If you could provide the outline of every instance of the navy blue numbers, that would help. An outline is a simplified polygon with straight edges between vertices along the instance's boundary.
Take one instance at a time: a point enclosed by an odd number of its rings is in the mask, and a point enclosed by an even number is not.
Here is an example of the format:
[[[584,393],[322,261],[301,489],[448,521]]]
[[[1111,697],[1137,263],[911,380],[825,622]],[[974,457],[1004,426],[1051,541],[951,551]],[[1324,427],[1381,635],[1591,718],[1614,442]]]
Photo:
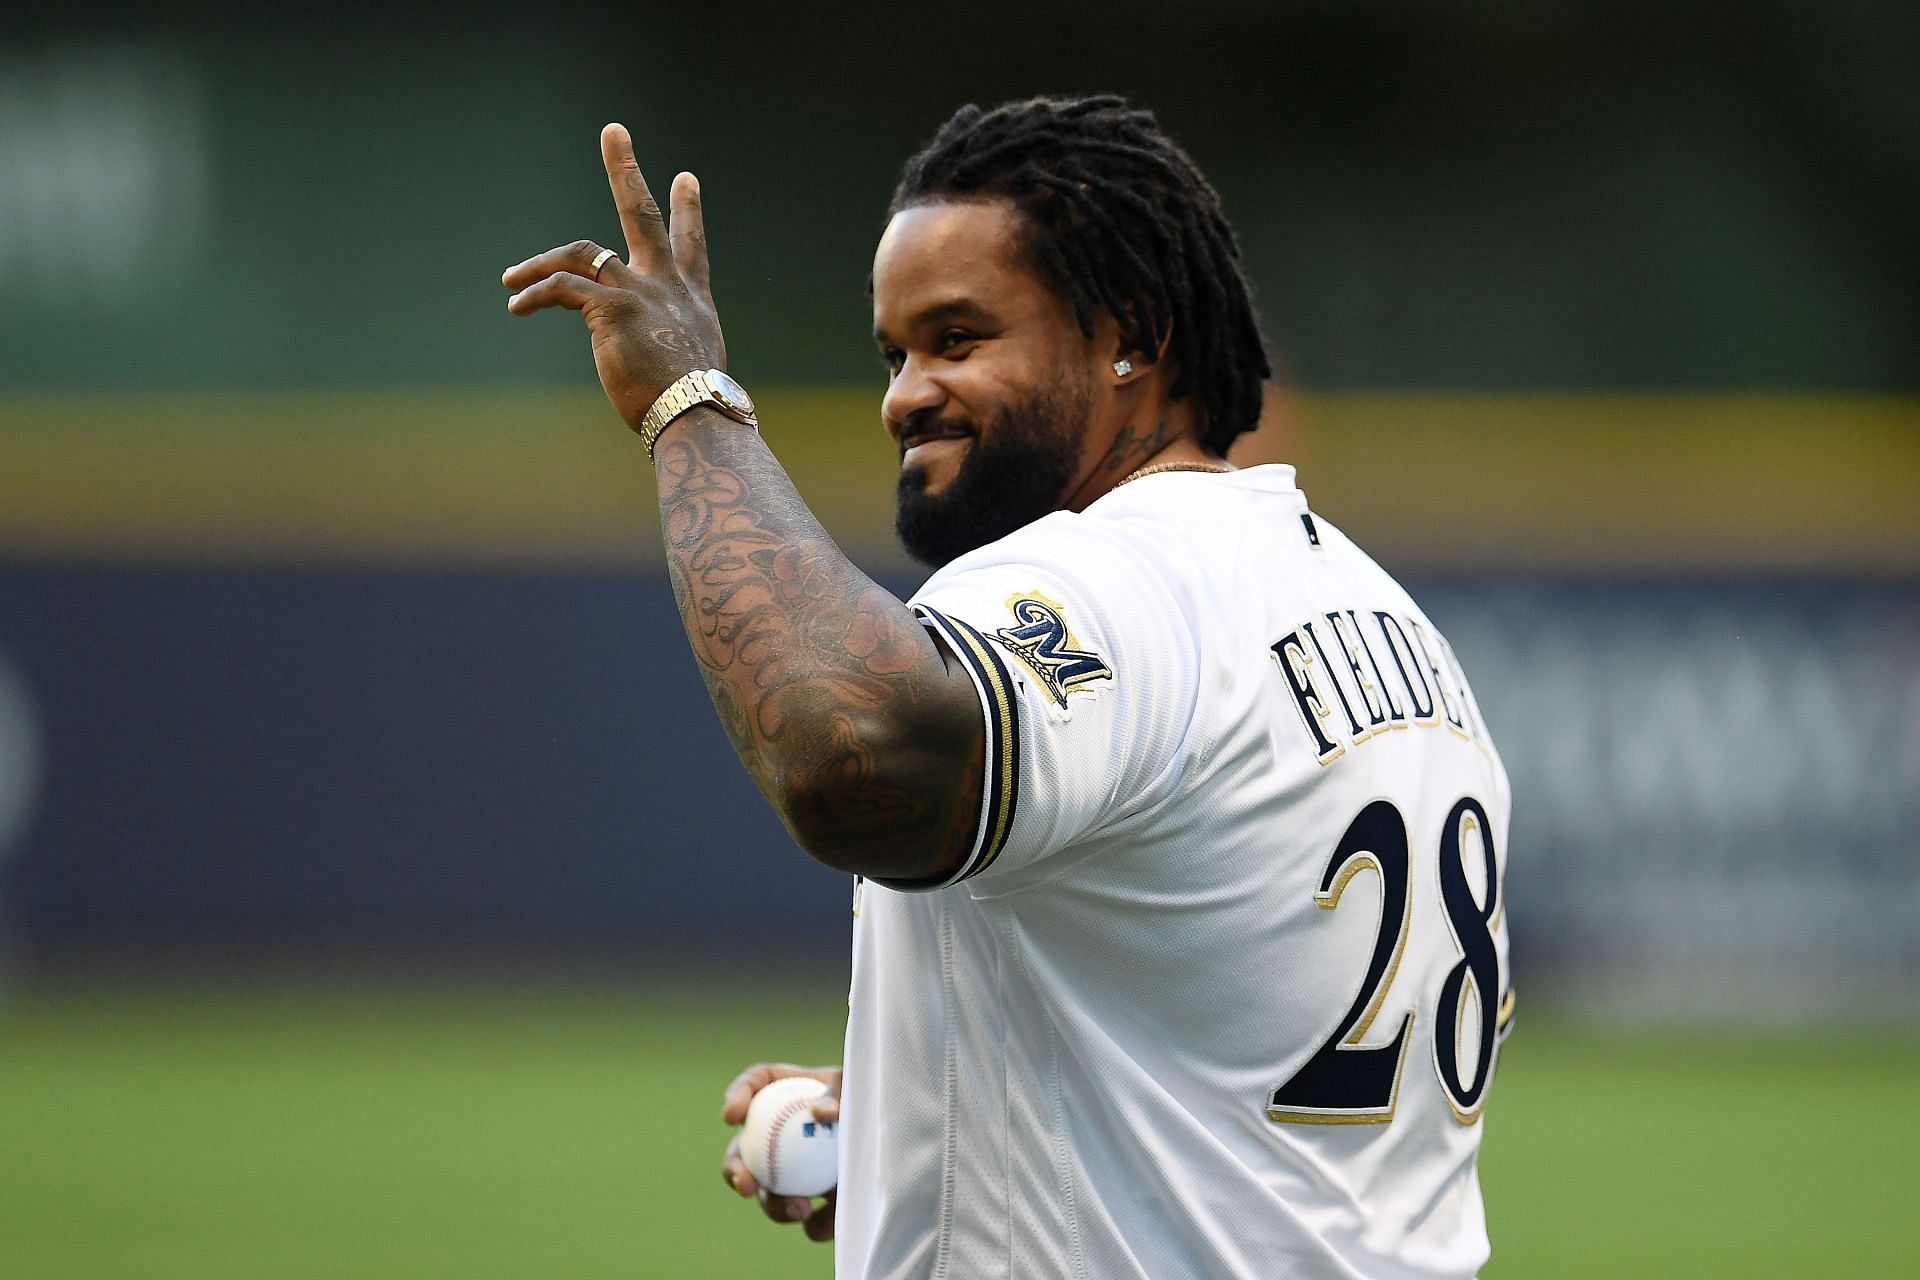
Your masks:
[[[1499,911],[1499,882],[1491,826],[1483,806],[1470,796],[1456,803],[1442,828],[1439,879],[1445,916],[1462,956],[1443,981],[1437,1006],[1434,1034],[1435,1063],[1443,1089],[1456,1116],[1468,1124],[1477,1117],[1491,1074],[1499,1015],[1493,1004],[1502,989],[1493,926]],[[1464,1004],[1471,993],[1480,1004],[1471,1083],[1463,1081],[1460,1069],[1460,1033],[1464,1020]],[[1484,902],[1475,900],[1466,860],[1474,853],[1484,860]]]
[[[1381,884],[1381,914],[1370,961],[1360,989],[1340,1024],[1312,1057],[1269,1097],[1268,1116],[1277,1122],[1332,1124],[1383,1123],[1392,1118],[1413,1012],[1404,1014],[1392,1042],[1375,1047],[1357,1046],[1378,1013],[1402,954],[1410,917],[1410,863],[1406,828],[1400,812],[1386,799],[1368,804],[1350,825],[1332,853],[1320,883],[1315,903],[1325,909],[1337,908],[1350,881],[1362,870],[1376,870]]]
[[[1390,1041],[1366,1047],[1360,1044],[1379,1014],[1399,967],[1412,915],[1412,874],[1407,826],[1399,809],[1387,799],[1371,801],[1346,829],[1327,862],[1314,899],[1322,909],[1337,909],[1350,882],[1362,871],[1375,871],[1380,884],[1380,917],[1368,963],[1357,995],[1331,1034],[1306,1061],[1270,1093],[1266,1113],[1274,1122],[1316,1124],[1385,1124],[1394,1117],[1414,1011],[1405,1010]],[[1441,982],[1435,1009],[1434,1064],[1449,1106],[1461,1124],[1477,1121],[1492,1073],[1499,1031],[1509,1013],[1495,936],[1500,907],[1495,837],[1486,810],[1478,800],[1467,796],[1454,805],[1439,835],[1438,872],[1441,906],[1460,958]],[[1472,1038],[1470,1069],[1462,1070],[1463,1034],[1469,999],[1478,1003],[1477,1035]],[[1483,890],[1476,898],[1473,872],[1478,870]]]

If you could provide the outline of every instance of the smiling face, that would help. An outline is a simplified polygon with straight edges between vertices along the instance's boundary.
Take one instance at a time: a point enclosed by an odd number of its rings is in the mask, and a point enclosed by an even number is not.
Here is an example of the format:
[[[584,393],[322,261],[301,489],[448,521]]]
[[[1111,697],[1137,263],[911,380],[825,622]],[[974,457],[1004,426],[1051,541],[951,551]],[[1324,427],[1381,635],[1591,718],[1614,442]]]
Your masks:
[[[1102,344],[1115,341],[1110,322],[1089,339],[1080,331],[1070,305],[1026,264],[1019,241],[1023,217],[1005,200],[915,205],[894,215],[876,252],[873,276],[874,335],[891,373],[882,419],[902,452],[896,529],[911,555],[936,566],[1065,506],[1111,443],[1114,428],[1100,429]]]

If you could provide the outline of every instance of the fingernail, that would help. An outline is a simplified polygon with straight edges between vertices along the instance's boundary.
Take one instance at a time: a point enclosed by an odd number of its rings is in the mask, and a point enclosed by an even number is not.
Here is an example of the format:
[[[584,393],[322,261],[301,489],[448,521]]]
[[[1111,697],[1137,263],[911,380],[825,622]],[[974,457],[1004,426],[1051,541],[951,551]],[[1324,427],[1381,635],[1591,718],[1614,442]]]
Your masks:
[[[790,1221],[799,1221],[805,1219],[809,1214],[810,1206],[800,1201],[788,1204],[786,1216]]]

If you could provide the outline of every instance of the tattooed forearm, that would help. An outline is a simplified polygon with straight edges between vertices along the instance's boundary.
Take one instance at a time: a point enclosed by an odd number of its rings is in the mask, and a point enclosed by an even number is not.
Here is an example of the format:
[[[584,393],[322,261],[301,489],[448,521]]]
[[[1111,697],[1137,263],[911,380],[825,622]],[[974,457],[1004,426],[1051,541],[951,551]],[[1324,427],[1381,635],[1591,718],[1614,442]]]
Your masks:
[[[850,564],[807,509],[772,455],[751,431],[695,419],[662,436],[656,458],[667,566],[694,654],[721,720],[744,764],[805,846],[835,864],[912,856],[939,861],[958,831],[970,837],[978,801],[978,781],[966,784],[979,731],[977,708],[957,703],[944,659],[910,609]]]

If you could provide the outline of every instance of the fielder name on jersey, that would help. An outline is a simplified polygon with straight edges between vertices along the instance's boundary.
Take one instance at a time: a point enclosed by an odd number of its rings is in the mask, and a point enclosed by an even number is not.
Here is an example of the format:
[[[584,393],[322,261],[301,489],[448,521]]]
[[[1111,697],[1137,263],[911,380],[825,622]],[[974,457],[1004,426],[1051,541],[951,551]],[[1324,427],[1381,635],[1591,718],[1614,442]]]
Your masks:
[[[1303,621],[1272,645],[1320,763],[1329,764],[1350,748],[1389,730],[1446,725],[1450,730],[1484,745],[1491,745],[1471,710],[1465,680],[1444,637],[1412,616],[1397,616],[1385,610],[1360,611],[1349,607]],[[1377,654],[1389,657],[1384,667]]]
[[[1512,992],[1502,884],[1510,807],[1507,778],[1454,651],[1405,590],[1307,505],[1288,466],[1220,473],[1166,472],[1119,486],[1078,513],[1056,512],[937,571],[912,601],[928,627],[967,670],[982,703],[987,771],[972,854],[944,884],[867,882],[859,887],[841,1129],[837,1264],[844,1276],[1107,1280],[1473,1277],[1489,1254],[1475,1161]]]

